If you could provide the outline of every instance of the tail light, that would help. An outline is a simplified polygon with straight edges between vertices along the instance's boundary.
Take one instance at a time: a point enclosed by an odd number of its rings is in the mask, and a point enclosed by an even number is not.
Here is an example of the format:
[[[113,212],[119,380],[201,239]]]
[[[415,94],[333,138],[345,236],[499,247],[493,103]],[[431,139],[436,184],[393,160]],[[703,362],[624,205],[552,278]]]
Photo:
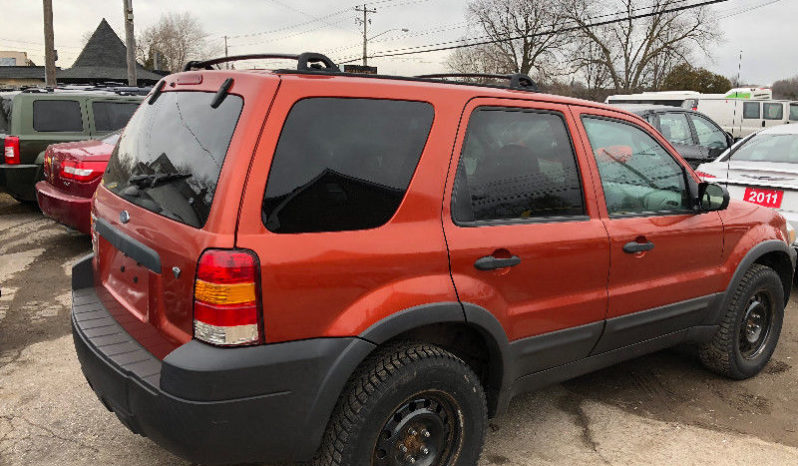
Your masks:
[[[94,180],[103,174],[107,165],[107,162],[80,161],[72,159],[66,159],[61,162],[60,169],[60,177],[64,179],[84,182]]]
[[[6,164],[20,164],[20,145],[19,138],[14,136],[6,136],[4,139],[4,160]]]
[[[695,173],[701,178],[703,179],[710,178],[716,178],[716,176],[702,171],[696,171]]]
[[[259,288],[259,270],[257,258],[253,252],[245,250],[226,250],[212,249],[204,252],[199,260],[194,288],[194,335],[197,339],[214,345],[229,346],[255,344],[263,342]]]

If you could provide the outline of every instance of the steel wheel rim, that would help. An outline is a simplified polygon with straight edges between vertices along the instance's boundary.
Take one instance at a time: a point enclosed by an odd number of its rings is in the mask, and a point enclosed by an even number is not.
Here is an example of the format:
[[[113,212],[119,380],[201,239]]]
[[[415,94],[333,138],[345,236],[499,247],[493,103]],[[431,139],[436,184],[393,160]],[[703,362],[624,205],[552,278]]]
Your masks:
[[[448,394],[437,391],[425,391],[412,396],[399,405],[386,420],[377,437],[373,451],[371,465],[376,466],[441,466],[453,464],[459,455],[463,441],[463,417],[454,399]]]
[[[742,357],[749,360],[754,359],[763,353],[770,335],[773,319],[773,306],[772,299],[765,289],[761,289],[752,295],[747,304],[742,319],[739,324],[738,343],[738,349]]]

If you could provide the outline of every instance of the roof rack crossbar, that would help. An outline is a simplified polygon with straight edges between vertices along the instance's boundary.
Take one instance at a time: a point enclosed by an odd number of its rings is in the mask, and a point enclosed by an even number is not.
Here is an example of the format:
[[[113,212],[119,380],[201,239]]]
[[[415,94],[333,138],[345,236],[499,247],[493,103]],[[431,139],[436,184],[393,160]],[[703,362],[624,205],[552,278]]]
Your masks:
[[[448,78],[480,78],[501,79],[509,81],[509,87],[513,89],[523,90],[537,92],[538,88],[537,84],[527,75],[519,73],[509,74],[470,73],[441,73],[439,74],[428,74],[415,76],[416,78],[429,79],[440,79],[445,80]]]
[[[317,53],[306,52],[301,54],[286,54],[274,53],[252,54],[223,57],[202,61],[189,61],[184,67],[183,71],[189,71],[193,69],[202,69],[213,70],[212,66],[224,63],[255,59],[268,59],[297,60],[297,70],[302,71],[337,73],[341,71],[336,64],[330,59],[324,55]]]

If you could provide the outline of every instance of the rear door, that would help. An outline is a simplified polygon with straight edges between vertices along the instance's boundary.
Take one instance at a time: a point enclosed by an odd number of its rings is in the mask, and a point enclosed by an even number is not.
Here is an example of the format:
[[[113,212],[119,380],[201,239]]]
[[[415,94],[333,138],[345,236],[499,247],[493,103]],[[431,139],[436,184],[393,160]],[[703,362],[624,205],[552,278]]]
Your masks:
[[[602,328],[607,304],[607,278],[609,263],[608,237],[594,202],[592,183],[584,163],[582,145],[573,140],[574,123],[566,106],[549,103],[476,98],[466,106],[448,179],[442,219],[450,254],[452,277],[460,299],[467,306],[479,306],[491,312],[503,326],[516,352],[520,365],[519,376],[586,356],[597,340]]]
[[[722,224],[718,212],[693,213],[686,176],[692,176],[682,164],[665,149],[658,138],[635,123],[633,117],[597,109],[579,109],[578,114],[584,130],[584,142],[593,152],[592,161],[602,183],[597,188],[604,198],[601,208],[605,213],[604,221],[611,239],[609,286],[609,304],[607,329],[595,352],[605,351],[700,323],[709,301],[725,287],[721,267],[723,236]]]
[[[166,90],[150,103],[145,103],[128,124],[113,153],[93,204],[94,223],[93,240],[95,251],[95,288],[107,307],[125,329],[157,357],[162,357],[178,345],[190,340],[193,334],[193,295],[196,264],[205,248],[234,248],[235,225],[245,176],[268,105],[277,87],[277,80],[234,72],[234,82],[224,100],[215,108],[211,106],[217,91],[230,73],[203,73],[202,85],[168,85],[171,78],[166,78]]]

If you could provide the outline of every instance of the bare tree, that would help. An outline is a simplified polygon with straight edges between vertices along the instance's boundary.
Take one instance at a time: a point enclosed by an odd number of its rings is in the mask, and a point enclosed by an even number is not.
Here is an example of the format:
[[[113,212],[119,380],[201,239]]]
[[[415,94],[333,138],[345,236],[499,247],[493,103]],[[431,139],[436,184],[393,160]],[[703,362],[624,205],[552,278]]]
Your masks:
[[[137,39],[137,59],[148,67],[152,67],[156,54],[160,56],[159,64],[162,69],[172,72],[179,71],[187,61],[194,59],[201,59],[207,57],[210,52],[207,41],[207,35],[195,16],[188,12],[181,13],[169,13],[162,15],[157,23],[144,29]]]
[[[591,73],[595,73],[597,68],[605,70],[613,87],[618,90],[629,91],[658,86],[673,67],[689,60],[691,54],[695,49],[707,53],[708,46],[719,41],[720,37],[708,7],[701,7],[675,12],[663,13],[669,9],[682,4],[682,0],[654,0],[653,4],[643,8],[637,6],[633,0],[568,0],[565,4],[566,16],[574,24],[581,27],[577,35],[579,39],[575,50],[582,51],[592,46],[593,53],[575,53],[575,66],[584,71],[588,66],[592,67]],[[644,18],[630,19],[601,26],[589,26],[597,18],[608,17],[607,12],[619,12],[622,17],[629,17],[642,12],[656,14]]]
[[[476,42],[491,41],[495,42],[457,50],[451,55],[448,63],[449,67],[458,72],[519,73],[534,74],[539,80],[558,71],[556,57],[565,44],[564,38],[554,34],[545,34],[559,28],[564,20],[560,13],[559,2],[555,0],[472,0],[468,5],[468,21],[472,24],[472,28],[481,38]]]

